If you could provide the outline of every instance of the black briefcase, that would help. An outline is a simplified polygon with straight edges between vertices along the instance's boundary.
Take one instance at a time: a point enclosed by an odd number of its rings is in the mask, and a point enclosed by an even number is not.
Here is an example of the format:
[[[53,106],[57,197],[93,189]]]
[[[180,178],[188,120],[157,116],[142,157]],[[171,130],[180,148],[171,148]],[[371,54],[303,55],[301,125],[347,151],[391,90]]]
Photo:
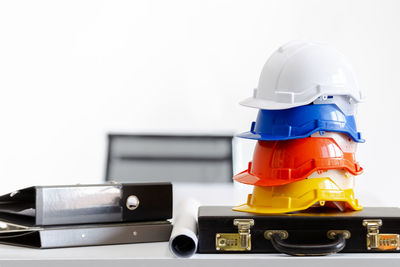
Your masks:
[[[365,207],[362,211],[346,212],[339,212],[335,210],[317,209],[288,214],[264,215],[257,215],[248,213],[232,211],[231,207],[221,206],[201,206],[198,212],[198,253],[275,253],[280,252],[292,255],[326,255],[338,252],[352,253],[379,252],[399,252],[400,216],[400,208]]]

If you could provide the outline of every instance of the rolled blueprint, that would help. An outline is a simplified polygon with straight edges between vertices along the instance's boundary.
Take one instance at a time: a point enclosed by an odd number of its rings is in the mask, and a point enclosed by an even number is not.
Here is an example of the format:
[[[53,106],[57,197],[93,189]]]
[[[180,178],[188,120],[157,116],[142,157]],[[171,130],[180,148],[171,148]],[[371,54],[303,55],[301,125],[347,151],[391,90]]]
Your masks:
[[[198,239],[197,236],[197,217],[198,209],[200,205],[199,202],[191,198],[189,198],[184,200],[177,206],[176,211],[176,217],[174,220],[174,224],[173,228],[169,242],[169,247],[172,254],[177,257],[191,257],[197,250]]]

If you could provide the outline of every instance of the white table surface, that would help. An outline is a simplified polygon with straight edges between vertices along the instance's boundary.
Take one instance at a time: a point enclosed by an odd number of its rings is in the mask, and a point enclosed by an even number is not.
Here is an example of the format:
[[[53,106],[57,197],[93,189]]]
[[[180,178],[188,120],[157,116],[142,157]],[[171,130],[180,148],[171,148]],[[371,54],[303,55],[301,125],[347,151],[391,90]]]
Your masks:
[[[110,266],[114,267],[121,266],[194,266],[222,266],[231,267],[238,266],[245,267],[250,263],[252,267],[259,266],[293,266],[297,267],[304,266],[344,267],[349,266],[353,267],[360,266],[400,266],[400,254],[387,253],[369,254],[341,254],[319,257],[294,257],[278,254],[197,254],[189,259],[182,259],[174,258],[169,251],[167,241],[157,243],[150,243],[104,246],[46,249],[36,249],[5,245],[0,245],[0,267],[11,266],[94,266]],[[174,185],[174,205],[189,195],[197,199],[204,205],[235,205],[245,198],[242,188],[236,188],[232,185],[181,185]]]
[[[98,267],[105,266],[155,266],[159,267],[164,266],[227,266],[232,267],[236,266],[245,267],[250,263],[252,267],[259,266],[293,266],[297,267],[304,266],[322,266],[326,267],[330,266],[341,267],[349,266],[353,267],[360,266],[400,266],[400,254],[338,254],[329,256],[317,257],[294,257],[278,254],[223,254],[197,254],[189,259],[181,259],[175,258],[168,252],[168,242],[161,242],[157,243],[152,243],[121,245],[70,248],[48,249],[43,250],[3,245],[0,245],[0,267],[11,266],[94,266]]]

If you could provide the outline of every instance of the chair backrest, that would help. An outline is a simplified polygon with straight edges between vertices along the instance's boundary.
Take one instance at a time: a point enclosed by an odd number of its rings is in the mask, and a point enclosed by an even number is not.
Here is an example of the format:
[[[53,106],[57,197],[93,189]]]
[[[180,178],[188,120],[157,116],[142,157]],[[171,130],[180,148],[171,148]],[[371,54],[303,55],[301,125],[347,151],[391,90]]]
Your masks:
[[[156,181],[187,182],[205,182],[209,183],[218,182],[224,182],[231,183],[233,174],[233,135],[155,135],[133,134],[108,134],[108,154],[105,178],[107,182],[111,180],[119,182]]]

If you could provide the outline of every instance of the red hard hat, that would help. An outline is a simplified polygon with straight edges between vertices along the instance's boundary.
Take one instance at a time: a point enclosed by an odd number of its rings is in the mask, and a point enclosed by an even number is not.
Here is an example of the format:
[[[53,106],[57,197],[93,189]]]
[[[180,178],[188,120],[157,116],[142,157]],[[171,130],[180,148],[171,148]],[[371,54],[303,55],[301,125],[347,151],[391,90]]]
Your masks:
[[[337,169],[344,169],[355,175],[361,174],[363,170],[355,160],[354,153],[345,153],[340,147],[333,138],[317,138],[309,137],[307,138],[279,141],[258,141],[255,148],[253,156],[253,161],[249,163],[248,169],[234,176],[233,179],[241,183],[260,186],[278,186],[305,179],[314,172],[322,170]]]

